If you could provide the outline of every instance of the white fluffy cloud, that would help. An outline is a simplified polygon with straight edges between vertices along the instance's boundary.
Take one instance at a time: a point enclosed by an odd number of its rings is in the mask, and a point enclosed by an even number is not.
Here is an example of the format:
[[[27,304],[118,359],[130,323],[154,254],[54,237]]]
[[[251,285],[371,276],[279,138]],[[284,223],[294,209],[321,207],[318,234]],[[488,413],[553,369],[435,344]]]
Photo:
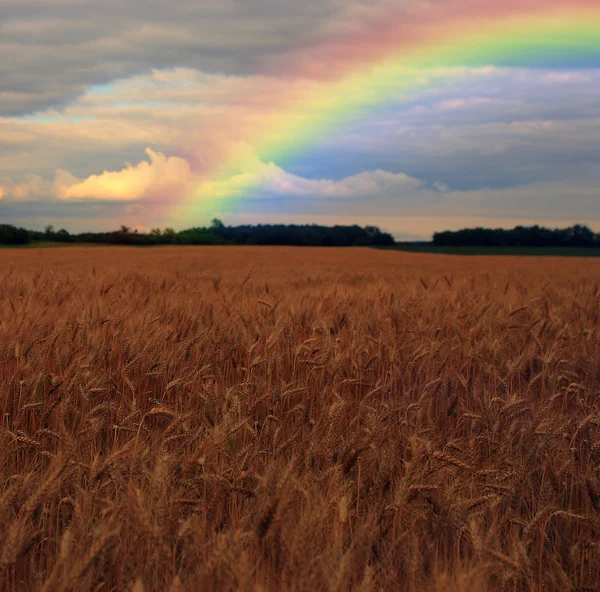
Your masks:
[[[134,165],[127,163],[123,169],[91,175],[84,179],[79,179],[66,171],[58,170],[51,182],[38,175],[28,175],[22,183],[2,185],[3,195],[14,200],[49,198],[79,201],[91,200],[128,202],[141,200],[182,199],[190,195],[199,200],[242,195],[249,192],[265,197],[274,197],[324,199],[378,199],[385,195],[419,190],[421,182],[404,174],[396,174],[381,170],[360,173],[340,180],[322,179],[311,179],[292,174],[271,162],[262,162],[253,148],[245,143],[232,144],[228,157],[230,174],[223,174],[216,171],[193,172],[189,162],[181,157],[165,155],[147,148],[148,159]]]
[[[47,181],[38,175],[30,175],[20,184],[0,183],[5,201],[21,201],[47,198],[67,202],[114,202],[147,204],[186,203],[188,210],[201,209],[204,202],[215,208],[231,199],[241,198],[241,202],[250,208],[259,203],[279,203],[293,213],[309,210],[323,215],[338,211],[356,214],[369,208],[382,214],[391,214],[486,215],[510,217],[577,218],[588,220],[600,219],[600,202],[598,195],[599,175],[592,175],[576,184],[569,180],[542,181],[505,188],[483,188],[472,190],[456,190],[441,182],[426,182],[406,174],[377,169],[347,176],[340,179],[306,177],[289,172],[272,162],[263,162],[252,146],[244,143],[230,144],[227,154],[228,167],[195,170],[185,158],[166,155],[147,148],[148,160],[80,179],[63,170],[57,170],[52,181]],[[135,211],[143,216],[143,208]]]
[[[147,160],[81,179],[59,169],[50,182],[37,175],[30,175],[20,184],[11,184],[0,178],[0,198],[15,220],[27,225],[39,226],[49,222],[62,227],[65,215],[80,218],[82,227],[69,225],[70,229],[111,229],[111,219],[137,227],[174,226],[179,228],[205,223],[213,216],[223,217],[228,223],[301,222],[376,224],[400,238],[427,238],[433,231],[470,225],[503,226],[540,223],[550,226],[559,226],[583,221],[600,231],[600,202],[597,191],[600,179],[589,178],[577,186],[570,182],[542,182],[507,188],[486,188],[468,191],[453,190],[442,183],[426,183],[409,175],[381,170],[366,171],[339,179],[309,178],[289,172],[271,162],[263,162],[251,146],[242,143],[230,146],[230,171],[195,171],[187,160],[178,156],[169,156],[147,148]],[[25,216],[21,207],[39,199],[36,217]],[[168,217],[181,204],[185,218]],[[96,219],[90,219],[90,211],[98,212]],[[579,204],[577,212],[570,207],[573,203]],[[205,211],[204,204],[210,205],[210,212]],[[230,208],[230,197],[236,207]]]
[[[189,164],[185,159],[174,157],[167,157],[147,147],[146,152],[150,161],[143,161],[134,166],[129,164],[123,169],[119,171],[106,171],[98,175],[92,175],[83,180],[74,182],[70,184],[57,186],[57,197],[64,199],[85,200],[108,200],[131,201],[150,197],[154,195],[162,195],[167,192],[182,193],[189,190],[189,185],[193,180]]]
[[[12,182],[9,178],[4,178],[0,177],[0,198],[16,202],[45,200],[54,198],[58,196],[64,188],[77,182],[77,178],[67,171],[61,170],[57,170],[52,180],[48,180],[37,174],[29,174],[25,175],[22,181],[17,183]]]

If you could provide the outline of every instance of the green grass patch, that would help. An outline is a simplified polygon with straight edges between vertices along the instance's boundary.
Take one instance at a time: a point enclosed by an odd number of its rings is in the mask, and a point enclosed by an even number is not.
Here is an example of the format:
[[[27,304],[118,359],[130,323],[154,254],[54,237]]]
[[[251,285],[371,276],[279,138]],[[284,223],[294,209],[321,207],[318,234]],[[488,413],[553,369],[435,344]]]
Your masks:
[[[562,247],[495,247],[459,246],[455,247],[447,246],[439,246],[428,244],[416,244],[404,243],[389,248],[392,250],[397,250],[406,252],[457,255],[471,256],[492,255],[529,256],[554,256],[577,257],[600,257],[600,249],[596,248]]]

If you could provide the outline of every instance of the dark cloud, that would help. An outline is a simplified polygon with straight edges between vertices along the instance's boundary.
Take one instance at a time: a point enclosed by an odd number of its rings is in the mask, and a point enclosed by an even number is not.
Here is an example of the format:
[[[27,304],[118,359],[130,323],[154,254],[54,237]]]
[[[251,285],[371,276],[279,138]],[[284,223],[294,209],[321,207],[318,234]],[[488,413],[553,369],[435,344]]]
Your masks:
[[[326,28],[340,13],[337,1],[255,0],[203,0],[199,2],[184,0],[157,1],[139,0],[3,0],[0,6],[0,110],[0,116],[14,116],[65,104],[90,85],[101,84],[156,68],[184,66],[206,71],[249,74],[264,70],[268,64],[315,42]]]

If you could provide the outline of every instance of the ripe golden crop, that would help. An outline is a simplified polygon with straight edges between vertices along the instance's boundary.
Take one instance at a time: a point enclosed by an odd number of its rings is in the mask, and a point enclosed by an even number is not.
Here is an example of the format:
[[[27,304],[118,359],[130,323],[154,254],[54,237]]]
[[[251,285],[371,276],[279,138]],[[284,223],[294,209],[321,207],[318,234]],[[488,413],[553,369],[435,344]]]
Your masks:
[[[462,590],[591,590],[600,580],[600,259],[457,257],[359,249],[227,247],[136,248],[75,248],[0,250],[0,589],[5,590]]]

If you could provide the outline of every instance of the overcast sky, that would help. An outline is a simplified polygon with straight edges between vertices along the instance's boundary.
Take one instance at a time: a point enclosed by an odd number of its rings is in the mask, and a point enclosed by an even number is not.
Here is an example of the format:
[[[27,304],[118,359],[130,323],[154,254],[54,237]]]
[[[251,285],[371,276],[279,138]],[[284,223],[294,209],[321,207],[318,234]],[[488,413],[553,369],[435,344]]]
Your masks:
[[[267,222],[375,223],[399,237],[428,238],[433,231],[475,225],[510,226],[524,222],[561,226],[579,221],[600,230],[600,64],[534,67],[496,64],[445,71],[434,68],[413,73],[414,83],[322,130],[317,126],[296,146],[292,137],[283,141],[294,148],[281,153],[264,150],[263,128],[273,125],[273,115],[326,91],[337,77],[352,73],[370,49],[360,41],[396,21],[407,31],[419,10],[433,10],[451,2],[314,0],[184,0],[0,0],[0,187],[0,221],[39,229],[48,224],[74,231],[88,229],[109,230],[125,224],[141,228],[203,225],[216,216],[231,224]],[[218,200],[234,186],[237,198]],[[229,175],[214,173],[224,161]],[[347,58],[350,45],[355,58]]]

